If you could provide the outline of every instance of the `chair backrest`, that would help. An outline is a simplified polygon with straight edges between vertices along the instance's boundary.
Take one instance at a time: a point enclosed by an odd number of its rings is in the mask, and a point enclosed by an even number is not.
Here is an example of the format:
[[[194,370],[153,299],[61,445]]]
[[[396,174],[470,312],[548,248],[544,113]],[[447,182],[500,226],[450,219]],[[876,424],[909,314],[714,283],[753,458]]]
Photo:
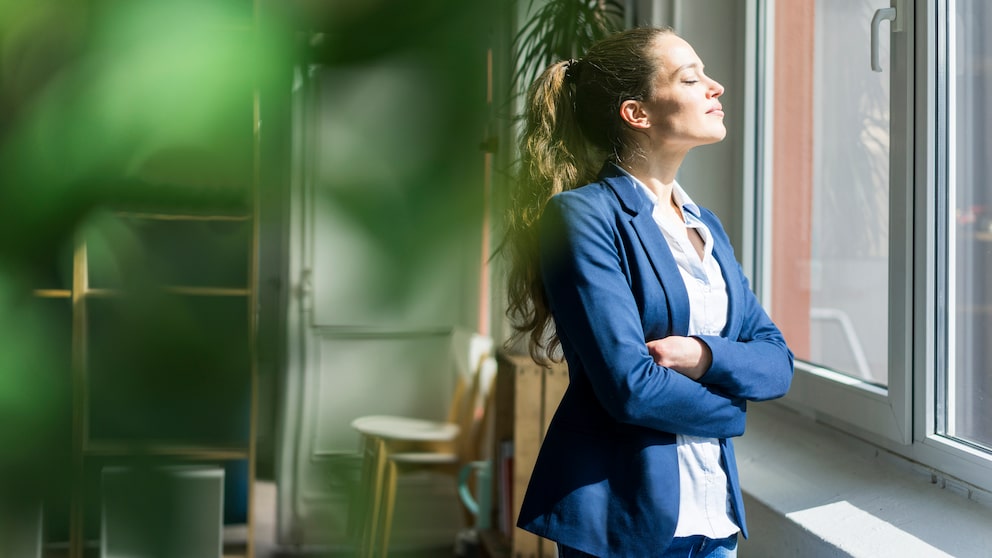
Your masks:
[[[461,424],[462,418],[466,411],[465,408],[470,398],[469,389],[469,384],[473,382],[464,374],[458,373],[454,390],[446,421],[447,423]]]
[[[490,424],[495,391],[493,387],[495,380],[497,365],[495,358],[491,355],[487,354],[480,360],[474,380],[474,386],[472,398],[471,413],[466,422],[460,425],[463,433],[460,439],[459,455],[461,463],[479,460],[482,456],[483,440]]]
[[[473,332],[457,331],[453,337],[453,349],[456,373],[455,388],[448,411],[447,422],[458,425],[460,432],[455,449],[459,462],[463,463],[478,459],[483,429],[488,416],[487,410],[492,399],[491,394],[496,375],[495,343],[491,337]]]
[[[466,373],[459,373],[448,417],[448,422],[458,424],[460,431],[456,451],[461,463],[478,459],[481,443],[481,434],[484,429],[495,376],[496,362],[493,356],[494,343],[490,337],[474,334],[470,340],[469,355],[471,366]]]
[[[451,336],[451,361],[453,365],[455,385],[447,416],[447,422],[461,424],[463,415],[466,410],[466,405],[471,405],[470,400],[471,392],[474,388],[474,379],[478,372],[479,360],[493,351],[493,338],[456,327]]]

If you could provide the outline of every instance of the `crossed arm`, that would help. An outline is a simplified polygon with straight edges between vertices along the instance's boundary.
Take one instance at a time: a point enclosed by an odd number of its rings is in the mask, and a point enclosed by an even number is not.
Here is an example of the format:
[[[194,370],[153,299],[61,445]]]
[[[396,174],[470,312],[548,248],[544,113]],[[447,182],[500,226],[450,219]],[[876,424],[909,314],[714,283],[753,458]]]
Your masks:
[[[708,370],[712,361],[712,352],[706,344],[696,337],[669,336],[664,338],[650,341],[646,344],[650,355],[659,366],[671,369],[693,380],[699,381]]]
[[[717,336],[700,336],[688,337],[672,336],[647,342],[647,347],[655,362],[701,383],[715,387],[733,396],[753,401],[760,401],[781,397],[788,391],[793,371],[793,355],[786,345],[783,336],[758,303],[741,272],[746,310],[743,329],[738,340],[733,340]]]
[[[752,401],[761,401],[781,397],[788,392],[793,373],[794,357],[782,334],[767,314],[750,288],[749,283],[740,266],[736,265],[733,269],[725,270],[728,282],[735,279],[739,284],[740,299],[734,305],[741,310],[741,330],[735,339],[709,335],[690,337],[674,337],[649,342],[649,351],[659,364],[671,366],[677,371],[704,384],[713,386],[733,396]],[[715,215],[703,208],[703,220],[708,221],[711,233],[727,246],[731,243]]]
[[[784,342],[767,344],[772,350],[742,350],[737,346],[747,344],[715,337],[670,337],[645,343],[639,311],[619,261],[618,237],[602,207],[585,197],[562,195],[551,200],[542,219],[542,275],[560,337],[579,360],[600,403],[615,420],[668,432],[710,437],[738,436],[744,431],[745,400],[775,397],[781,386],[755,386],[768,379],[754,369],[762,367],[759,360],[786,349]],[[772,376],[780,375],[782,367],[777,366]]]

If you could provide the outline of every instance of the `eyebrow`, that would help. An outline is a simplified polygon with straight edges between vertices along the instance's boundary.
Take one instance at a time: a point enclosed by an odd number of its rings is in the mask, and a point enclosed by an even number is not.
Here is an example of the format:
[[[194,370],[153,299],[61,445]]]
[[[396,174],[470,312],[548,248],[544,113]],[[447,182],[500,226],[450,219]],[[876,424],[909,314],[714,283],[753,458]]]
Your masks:
[[[702,64],[695,62],[685,64],[676,69],[673,73],[673,75],[676,75],[687,69],[697,69],[701,70],[703,68]]]

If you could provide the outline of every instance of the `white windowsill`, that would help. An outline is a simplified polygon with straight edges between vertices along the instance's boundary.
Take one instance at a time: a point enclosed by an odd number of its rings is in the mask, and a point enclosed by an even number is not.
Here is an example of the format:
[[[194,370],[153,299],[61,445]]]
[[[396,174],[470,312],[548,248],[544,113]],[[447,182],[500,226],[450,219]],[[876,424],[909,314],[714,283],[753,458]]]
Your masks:
[[[807,558],[846,556],[871,558],[896,557],[986,556],[992,546],[992,511],[987,494],[956,490],[922,466],[905,461],[877,447],[847,435],[773,403],[749,404],[747,434],[734,442],[746,502],[750,539],[741,543],[740,557],[800,556]]]

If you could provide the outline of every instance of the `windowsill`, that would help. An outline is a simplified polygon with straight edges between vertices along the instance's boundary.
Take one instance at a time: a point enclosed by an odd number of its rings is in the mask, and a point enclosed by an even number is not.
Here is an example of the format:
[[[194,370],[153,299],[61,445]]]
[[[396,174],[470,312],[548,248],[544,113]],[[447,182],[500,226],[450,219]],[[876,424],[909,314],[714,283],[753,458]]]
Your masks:
[[[943,489],[952,486],[934,482],[929,470],[773,403],[749,404],[747,433],[734,443],[746,502],[750,539],[740,545],[741,558],[775,556],[831,557],[980,556],[992,549],[992,508],[984,496]]]

